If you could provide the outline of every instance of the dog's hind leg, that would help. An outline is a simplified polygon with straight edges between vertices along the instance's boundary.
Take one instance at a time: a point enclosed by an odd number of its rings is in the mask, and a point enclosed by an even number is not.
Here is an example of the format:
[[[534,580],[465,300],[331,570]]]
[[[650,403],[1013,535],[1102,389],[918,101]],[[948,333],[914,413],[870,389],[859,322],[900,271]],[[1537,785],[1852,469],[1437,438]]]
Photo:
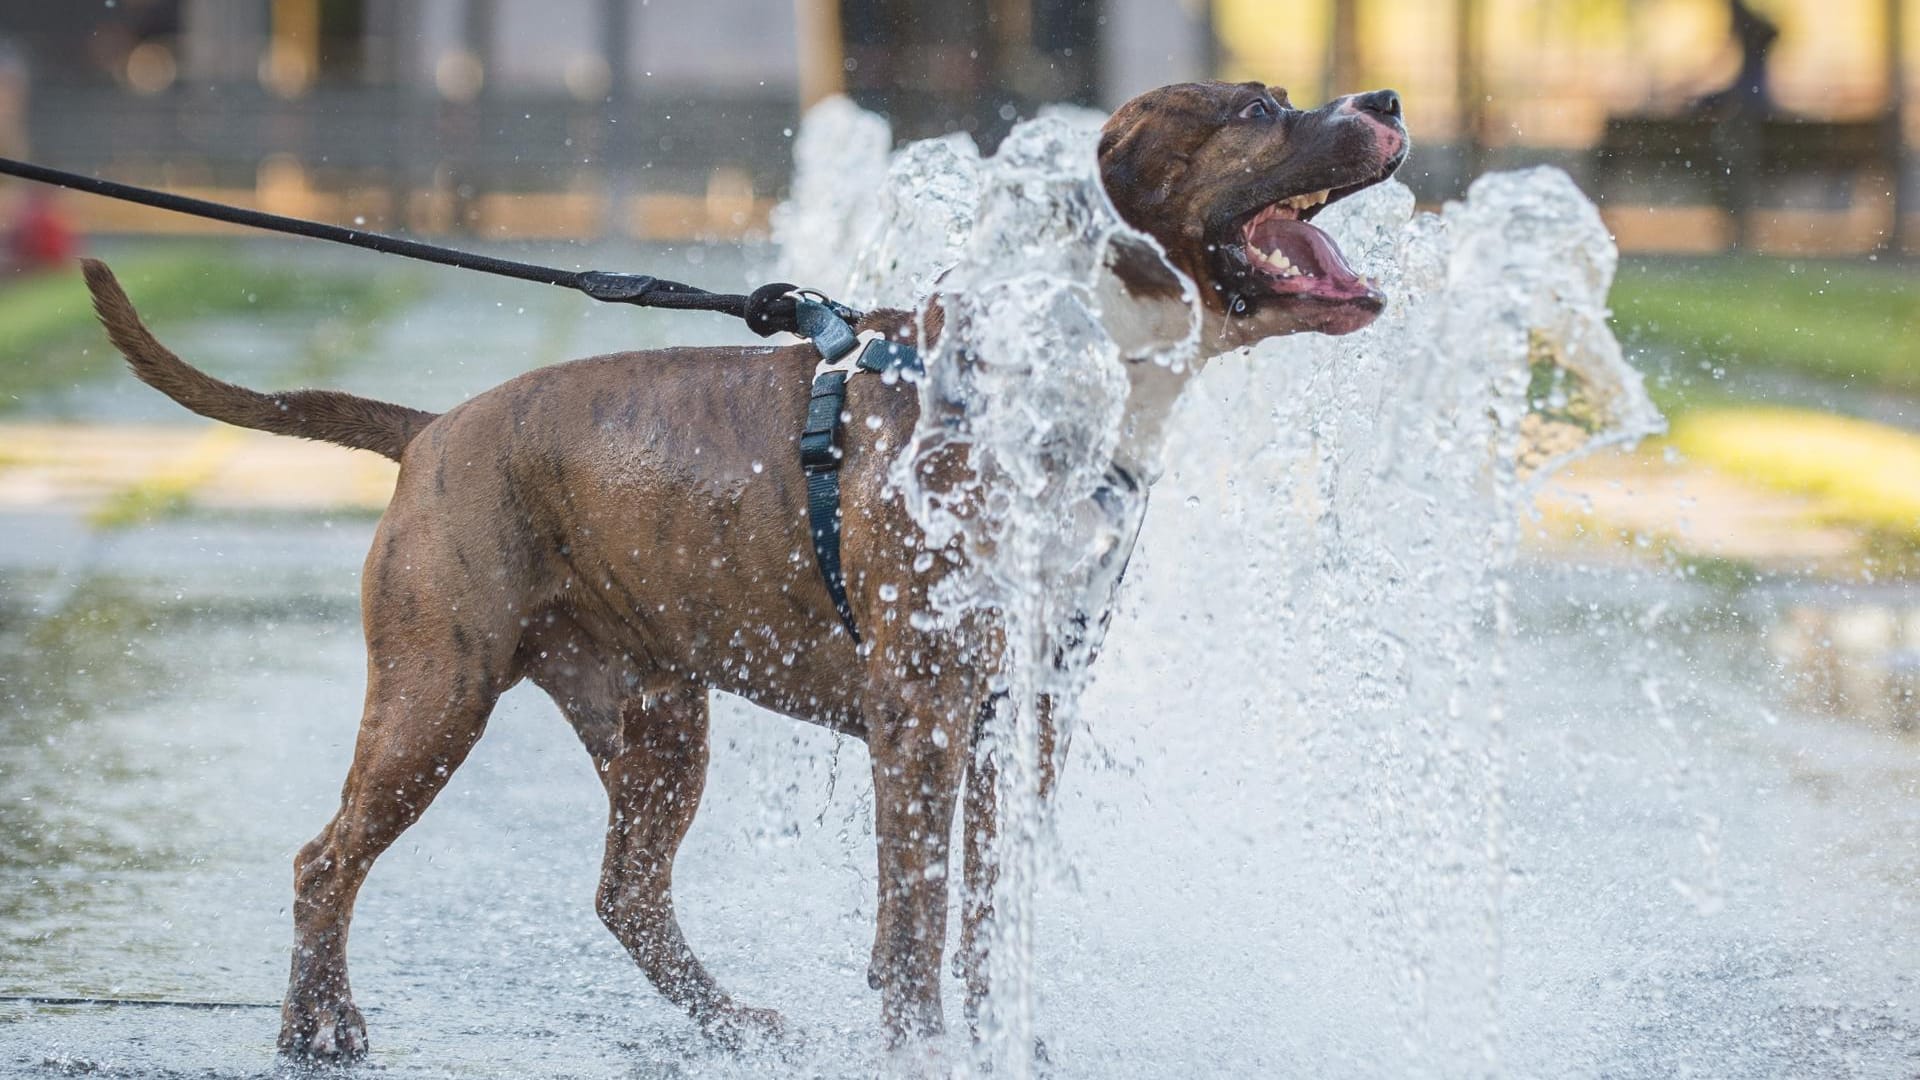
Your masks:
[[[601,768],[610,803],[605,859],[596,904],[599,915],[659,991],[691,1016],[709,1036],[731,1045],[748,1036],[778,1034],[785,1027],[777,1012],[737,1005],[691,952],[677,921],[671,896],[674,857],[697,812],[704,788],[709,757],[707,688],[684,683],[666,691],[628,697],[620,707],[620,738]]]
[[[479,739],[498,696],[514,681],[513,637],[467,613],[499,608],[474,602],[458,585],[434,581],[431,554],[417,531],[401,545],[398,525],[383,521],[380,536],[395,543],[375,546],[396,555],[368,560],[365,599],[369,671],[364,715],[337,814],[295,857],[294,948],[278,1046],[287,1055],[335,1059],[360,1057],[367,1048],[365,1024],[351,997],[346,954],[349,926],[357,893],[376,859],[424,812]]]
[[[366,1048],[365,1025],[350,996],[346,955],[348,930],[357,893],[373,863],[425,810],[479,738],[498,693],[477,670],[461,671],[450,656],[437,652],[387,664],[376,653],[371,663],[366,709],[338,813],[299,853],[295,862],[295,945],[279,1043],[282,1052],[305,1057],[348,1058],[361,1056]]]
[[[588,751],[609,797],[609,817],[605,855],[596,906],[603,921],[665,997],[688,1012],[711,1036],[728,1043],[754,1032],[772,1033],[783,1028],[778,1013],[736,1006],[692,953],[677,923],[671,896],[673,859],[700,805],[708,762],[708,707],[707,688],[661,674],[642,658],[609,647],[577,613],[557,608],[534,615],[520,646],[527,677],[549,694]]]

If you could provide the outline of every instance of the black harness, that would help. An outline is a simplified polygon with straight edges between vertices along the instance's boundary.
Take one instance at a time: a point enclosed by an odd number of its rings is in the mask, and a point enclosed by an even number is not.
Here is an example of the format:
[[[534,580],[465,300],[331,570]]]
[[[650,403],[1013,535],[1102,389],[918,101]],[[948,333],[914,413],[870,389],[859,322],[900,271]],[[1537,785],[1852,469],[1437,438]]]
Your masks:
[[[916,348],[875,335],[862,342],[844,319],[813,294],[801,294],[796,303],[797,332],[811,341],[821,358],[816,368],[800,442],[800,461],[806,480],[809,529],[817,564],[841,622],[856,645],[862,641],[849,600],[841,556],[841,495],[839,471],[844,455],[838,436],[847,417],[844,410],[848,380],[859,372],[922,374],[924,365]]]
[[[857,645],[863,641],[851,606],[841,557],[842,505],[839,472],[844,456],[839,437],[843,424],[850,418],[844,409],[849,379],[862,372],[889,373],[915,378],[924,373],[924,361],[915,347],[869,334],[863,343],[844,319],[812,292],[795,291],[797,333],[811,341],[821,358],[816,367],[800,441],[800,461],[806,480],[809,529],[818,568],[844,629]],[[1065,650],[1097,650],[1113,614],[1113,596],[1125,574],[1142,520],[1136,513],[1116,549],[1118,564],[1110,569],[1099,611],[1079,610],[1069,617],[1064,640]],[[1114,462],[1092,496],[1094,504],[1116,521],[1125,517],[1128,498],[1145,499],[1141,484],[1130,471]]]

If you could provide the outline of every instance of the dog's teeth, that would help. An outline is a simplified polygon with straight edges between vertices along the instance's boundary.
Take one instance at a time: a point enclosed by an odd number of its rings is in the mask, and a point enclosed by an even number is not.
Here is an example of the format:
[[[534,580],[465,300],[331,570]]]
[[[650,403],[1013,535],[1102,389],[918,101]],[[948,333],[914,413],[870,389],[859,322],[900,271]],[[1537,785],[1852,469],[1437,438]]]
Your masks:
[[[1281,253],[1264,251],[1249,244],[1247,250],[1249,257],[1253,262],[1263,265],[1283,277],[1299,276],[1305,272],[1293,265],[1288,257]]]

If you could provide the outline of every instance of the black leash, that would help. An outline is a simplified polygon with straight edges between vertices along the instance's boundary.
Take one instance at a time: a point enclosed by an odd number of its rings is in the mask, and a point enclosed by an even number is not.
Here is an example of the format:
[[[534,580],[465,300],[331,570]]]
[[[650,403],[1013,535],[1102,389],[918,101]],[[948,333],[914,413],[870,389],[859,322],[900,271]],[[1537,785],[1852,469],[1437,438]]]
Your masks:
[[[121,998],[33,995],[0,995],[0,1004],[20,1004],[40,1006],[98,1006],[179,1008],[195,1010],[254,1009],[280,1009],[280,1003],[202,1001],[194,1000],[172,1000],[145,998]]]
[[[847,380],[858,371],[919,373],[922,363],[914,347],[875,339],[862,348],[854,332],[860,313],[814,292],[785,283],[766,284],[750,294],[721,294],[657,277],[599,271],[570,271],[472,253],[392,236],[226,205],[0,157],[0,173],[96,195],[217,221],[335,243],[472,271],[574,289],[598,301],[664,309],[712,311],[740,318],[761,337],[785,331],[808,339],[822,358],[814,380],[800,444],[802,466],[807,482],[809,528],[819,569],[842,625],[856,644],[861,641],[841,564],[840,436]],[[258,1007],[253,1005],[80,998],[0,998],[0,1003],[142,1005],[195,1008]]]
[[[749,294],[721,294],[655,276],[598,271],[572,271],[472,253],[393,236],[231,206],[0,157],[0,173],[100,196],[241,226],[321,240],[447,266],[576,290],[598,301],[661,309],[709,311],[738,317],[762,337],[781,332],[800,333],[797,308],[798,290],[789,283],[768,284]],[[849,325],[857,322],[860,313],[815,294],[813,298]]]

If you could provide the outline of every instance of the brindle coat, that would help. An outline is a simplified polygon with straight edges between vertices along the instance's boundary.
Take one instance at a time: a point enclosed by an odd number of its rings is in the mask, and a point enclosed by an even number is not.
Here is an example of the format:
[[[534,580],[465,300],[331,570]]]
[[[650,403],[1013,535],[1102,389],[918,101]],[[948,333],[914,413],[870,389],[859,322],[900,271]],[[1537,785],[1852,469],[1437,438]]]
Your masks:
[[[672,905],[673,859],[700,802],[708,758],[708,694],[713,688],[865,740],[871,756],[878,853],[878,922],[869,971],[892,1037],[941,1029],[940,965],[946,935],[948,834],[987,691],[988,658],[959,655],[993,634],[920,631],[908,617],[948,560],[915,570],[920,534],[888,482],[889,465],[915,426],[914,388],[866,377],[849,383],[842,491],[850,601],[868,643],[857,648],[842,628],[813,561],[796,443],[816,357],[810,346],[675,349],[597,357],[532,371],[439,415],[326,390],[263,394],[216,380],[181,361],[150,334],[104,264],[84,267],[102,322],[137,376],[197,413],[245,426],[373,450],[401,462],[397,485],[363,569],[363,615],[369,662],[364,714],[338,813],[295,858],[295,948],[279,1046],[298,1056],[359,1056],[368,1042],[348,985],[346,947],[354,899],[372,864],[424,811],[477,741],[500,694],[529,678],[556,701],[593,759],[611,804],[597,911],[654,984],[709,1031],[724,1037],[779,1027],[778,1014],[734,1003],[690,952]],[[1200,285],[1206,339],[1219,350],[1280,333],[1365,325],[1378,305],[1349,310],[1261,295],[1244,268],[1221,256],[1237,219],[1290,194],[1375,182],[1397,166],[1406,141],[1391,92],[1342,99],[1309,114],[1286,108],[1257,83],[1167,86],[1128,103],[1108,124],[1100,144],[1102,178],[1120,214],[1163,244],[1175,265]],[[968,880],[962,954],[971,1006],[987,991],[977,944],[991,868],[982,863],[993,814],[990,775],[977,766],[967,790]],[[1174,304],[1165,275],[1116,266],[1124,305]],[[861,327],[910,338],[913,317],[883,311]]]

